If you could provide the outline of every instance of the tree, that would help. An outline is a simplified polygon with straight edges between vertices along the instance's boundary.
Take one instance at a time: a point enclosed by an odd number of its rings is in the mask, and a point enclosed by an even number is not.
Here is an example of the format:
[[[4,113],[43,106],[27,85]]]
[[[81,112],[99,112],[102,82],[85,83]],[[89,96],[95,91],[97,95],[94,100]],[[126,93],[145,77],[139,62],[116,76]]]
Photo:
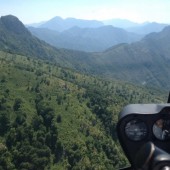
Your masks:
[[[58,115],[56,121],[57,119],[57,123],[61,123],[62,119],[60,114]]]
[[[12,162],[12,156],[5,145],[1,143],[0,144],[0,169],[9,169],[14,170],[15,168]]]
[[[42,127],[43,123],[43,119],[41,115],[35,115],[32,120],[32,125],[35,131],[36,131],[41,128],[39,127]]]
[[[14,123],[18,125],[22,125],[26,120],[26,114],[22,112],[18,111],[17,114],[17,116]]]
[[[19,98],[16,98],[14,103],[13,108],[14,111],[18,111],[21,106],[22,102],[23,101]]]
[[[4,111],[0,114],[0,135],[3,135],[9,130],[10,126],[10,119],[9,114]]]

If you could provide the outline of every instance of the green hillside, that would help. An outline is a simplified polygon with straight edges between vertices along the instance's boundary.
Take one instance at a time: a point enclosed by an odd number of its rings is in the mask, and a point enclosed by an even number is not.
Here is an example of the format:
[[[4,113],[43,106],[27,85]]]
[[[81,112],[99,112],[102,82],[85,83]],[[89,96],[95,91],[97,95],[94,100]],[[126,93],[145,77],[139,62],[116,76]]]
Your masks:
[[[152,73],[157,74],[157,79],[151,79],[147,76],[146,72],[150,74],[152,67],[148,61],[152,61],[153,57],[149,52],[146,58],[142,58],[137,65],[137,59],[140,55],[134,55],[140,50],[147,51],[145,40],[137,44],[117,46],[102,53],[95,54],[63,49],[56,49],[32,36],[20,21],[15,17],[11,16],[7,16],[0,19],[0,103],[0,169],[21,170],[72,169],[88,169],[92,170],[105,169],[117,169],[128,164],[128,163],[120,147],[115,130],[118,114],[125,105],[131,103],[159,103],[166,102],[167,96],[166,92],[156,89],[151,89],[135,85],[120,81],[113,81],[114,78],[128,80],[134,82],[138,82],[135,78],[142,80],[140,76],[144,76],[150,80],[154,80],[150,83],[159,87],[168,87],[168,82],[161,76],[164,72],[168,79],[168,58],[164,56],[167,63],[160,59],[158,54],[154,59],[157,59]],[[141,62],[146,60],[145,67],[142,67]],[[140,65],[140,72],[135,72]],[[153,43],[153,49],[149,50],[150,53],[155,47]],[[160,47],[165,53],[165,48]],[[164,42],[165,35],[161,41]],[[100,75],[100,77],[94,76],[95,75]],[[105,76],[104,80],[101,76]],[[167,44],[166,49],[169,49]],[[160,85],[161,79],[163,80]],[[143,68],[147,68],[142,71]]]
[[[169,87],[170,73],[169,68],[170,62],[169,58],[164,57],[162,52],[157,52],[156,46],[152,45],[153,50],[149,48],[149,45],[141,42],[137,44],[127,45],[121,45],[105,52],[101,55],[100,54],[101,57],[97,59],[99,61],[97,61],[100,65],[99,70],[100,68],[99,73],[109,77],[113,77],[122,80],[124,80],[142,85],[153,87],[162,88],[169,90],[170,85]],[[101,70],[106,70],[101,73],[100,69]],[[168,52],[166,56],[169,54]]]
[[[59,67],[54,64],[44,60],[30,58],[25,56],[3,52],[1,50],[0,55],[0,146],[0,169],[31,169],[86,169],[117,169],[128,164],[121,150],[116,136],[115,128],[118,114],[124,105],[131,103],[165,102],[167,97],[162,91],[147,89],[126,83],[114,81],[108,81],[78,73],[72,70]]]
[[[81,67],[82,66],[80,66],[83,60],[89,62],[90,57],[88,53],[83,52],[64,49],[58,49],[51,46],[43,41],[40,40],[31,34],[23,24],[17,17],[10,15],[6,16],[4,16],[0,18],[0,50],[12,53],[28,56],[32,58],[38,58],[51,61],[55,63],[64,67],[74,68],[76,69]],[[88,66],[86,63],[86,67],[81,69],[81,71],[87,70]],[[81,61],[77,61],[78,58]],[[77,65],[79,66],[76,68],[76,64]]]
[[[135,43],[129,44],[120,44],[100,53],[88,53],[84,52],[65,49],[59,49],[55,48],[33,36],[17,18],[13,16],[9,15],[0,18],[0,50],[8,52],[23,55],[32,58],[38,58],[51,61],[55,63],[60,66],[73,69],[78,71],[82,73],[93,75],[98,75],[103,77],[107,79],[109,78],[113,80],[115,79],[120,80],[125,80],[132,83],[146,86],[159,88],[169,90],[170,78],[169,70],[170,60],[169,55],[170,57],[170,27],[165,28],[162,32],[148,35],[140,41]]]
[[[107,50],[102,53],[95,54],[94,61],[94,65],[92,68],[96,74],[101,75],[108,78],[115,78],[120,80],[124,80],[138,84],[146,86],[155,87],[164,89],[169,90],[170,86],[169,87],[170,81],[170,72],[169,68],[170,64],[170,27],[166,27],[162,32],[157,33],[153,33],[148,35],[140,41],[135,43],[129,44],[120,44],[111,48]]]

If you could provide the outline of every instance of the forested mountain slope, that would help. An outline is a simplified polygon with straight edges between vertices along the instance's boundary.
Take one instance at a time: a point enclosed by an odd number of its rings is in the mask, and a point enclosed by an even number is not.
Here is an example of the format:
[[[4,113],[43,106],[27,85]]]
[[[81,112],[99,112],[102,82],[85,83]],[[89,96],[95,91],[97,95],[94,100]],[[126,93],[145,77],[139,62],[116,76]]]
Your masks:
[[[170,53],[170,27],[166,27],[164,30],[158,33],[151,33],[144,37],[141,41],[130,44],[121,44],[114,46],[103,52],[99,53],[86,53],[78,55],[75,53],[71,56],[74,56],[72,61],[74,61],[73,66],[75,63],[76,69],[85,71],[91,74],[101,75],[108,78],[114,78],[122,80],[126,80],[135,83],[148,86],[156,86],[154,87],[169,89],[170,79],[170,73],[169,69],[170,65],[170,57],[169,59]]]
[[[51,55],[50,54],[50,49],[51,47],[41,41],[33,36],[31,34],[19,20],[14,16],[11,15],[7,16],[1,17],[0,22],[0,35],[1,33],[0,40],[0,49],[3,50],[9,51],[21,54],[28,55],[34,57],[38,57],[36,56],[43,58],[45,57],[51,59],[49,58],[53,56]]]
[[[153,33],[148,35],[140,41],[130,45],[126,44],[119,45],[109,49],[104,52],[99,54],[96,58],[97,62],[100,66],[98,69],[101,74],[107,75],[111,77],[116,77],[119,79],[124,79],[128,81],[135,82],[142,84],[156,86],[160,88],[164,88],[169,89],[170,79],[170,69],[169,71],[170,65],[170,27],[166,27],[162,32],[158,33]]]
[[[40,40],[34,36],[27,30],[23,24],[19,19],[14,16],[10,15],[6,16],[4,16],[0,18],[0,49],[4,51],[25,55],[31,57],[35,57],[43,59],[52,61],[58,64],[59,65],[70,67],[74,67],[75,63],[74,62],[74,57],[77,56],[81,58],[81,56],[86,56],[87,54],[83,52],[74,51],[63,49],[58,49],[51,46],[43,41]]]
[[[135,43],[129,44],[121,44],[114,46],[103,52],[99,53],[88,53],[80,51],[69,50],[65,49],[57,49],[42,41],[41,41],[33,36],[16,17],[12,16],[1,17],[0,24],[0,32],[2,36],[0,38],[0,49],[8,52],[20,54],[25,55],[32,58],[33,57],[41,58],[50,61],[52,61],[58,65],[69,68],[74,69],[80,72],[95,75],[99,75],[107,78],[123,80],[148,86],[153,86],[159,88],[169,89],[170,79],[169,69],[170,63],[169,57],[170,55],[170,27],[166,27],[162,32],[158,33],[153,33],[148,35],[140,41]]]
[[[158,103],[166,101],[166,96],[162,91],[147,89],[121,82],[101,80],[95,77],[84,75],[68,69],[56,66],[55,64],[42,60],[0,51],[0,56],[0,146],[0,169],[7,169],[48,169],[117,169],[128,164],[118,144],[115,129],[118,114],[124,105],[131,103],[144,103],[153,102]]]
[[[159,103],[166,102],[167,94],[163,91],[155,90],[133,85],[126,82],[106,80],[98,77],[94,77],[94,74],[98,74],[105,75],[106,65],[111,66],[110,63],[115,64],[109,57],[113,54],[113,49],[106,51],[102,54],[87,53],[79,51],[63,50],[56,49],[32,36],[18,19],[12,16],[1,17],[0,24],[0,32],[2,36],[0,38],[1,47],[0,56],[0,151],[0,169],[12,169],[10,170],[33,169],[39,170],[46,169],[117,169],[128,164],[118,142],[115,130],[118,114],[124,105],[131,103]],[[120,47],[114,47],[116,49],[119,51]],[[121,49],[127,47],[124,44]],[[107,75],[110,76],[112,72]]]

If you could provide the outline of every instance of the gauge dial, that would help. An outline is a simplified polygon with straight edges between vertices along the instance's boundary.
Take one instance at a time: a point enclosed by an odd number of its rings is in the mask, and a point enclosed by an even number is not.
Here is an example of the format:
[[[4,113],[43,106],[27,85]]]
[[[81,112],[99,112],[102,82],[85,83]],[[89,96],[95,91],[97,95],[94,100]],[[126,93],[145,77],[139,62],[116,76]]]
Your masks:
[[[131,140],[135,141],[139,141],[145,138],[147,134],[147,128],[146,124],[142,121],[137,119],[135,119],[130,121],[126,124],[125,129],[125,133],[127,137]]]
[[[160,140],[165,140],[170,139],[170,120],[160,119],[156,121],[153,126],[153,133],[156,138]]]

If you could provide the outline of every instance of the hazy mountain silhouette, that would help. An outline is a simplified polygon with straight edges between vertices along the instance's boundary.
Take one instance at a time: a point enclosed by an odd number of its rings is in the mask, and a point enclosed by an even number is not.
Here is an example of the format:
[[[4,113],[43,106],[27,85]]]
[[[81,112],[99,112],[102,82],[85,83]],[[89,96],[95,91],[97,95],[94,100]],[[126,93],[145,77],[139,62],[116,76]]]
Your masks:
[[[102,21],[102,22],[94,20],[87,20],[71,18],[63,19],[60,17],[55,17],[50,20],[43,23],[38,23],[38,26],[34,24],[36,28],[29,28],[33,35],[34,35],[52,45],[59,48],[66,48],[76,50],[80,50],[90,52],[100,52],[114,45],[121,43],[129,43],[134,42],[140,40],[143,36],[152,32],[158,32],[162,30],[167,24],[151,23],[147,22],[142,24],[132,22],[128,20],[122,19],[114,19]]]
[[[94,28],[99,27],[105,25],[102,22],[94,20],[86,20],[71,18],[62,19],[61,17],[57,16],[53,18],[38,26],[40,28],[46,28],[57,31],[61,31],[60,32],[71,28],[72,27],[77,26],[81,28],[87,28],[85,27]]]
[[[83,52],[64,49],[59,49],[55,48],[33,36],[16,17],[12,16],[6,16],[0,18],[0,49],[12,53],[22,54],[28,56],[41,58],[52,61],[62,66],[71,68],[85,73],[98,75],[102,76],[106,78],[113,78],[129,81],[135,83],[155,86],[157,87],[169,89],[170,79],[170,70],[169,72],[170,64],[170,27],[167,27],[162,31],[158,33],[152,33],[144,37],[141,41],[130,44],[120,44],[112,47],[100,53],[87,53]]]
[[[106,25],[111,25],[117,27],[122,28],[129,32],[138,33],[136,34],[141,34],[145,35],[153,32],[159,32],[163,30],[167,25],[168,27],[168,24],[159,23],[155,22],[151,22],[137,23],[124,19],[112,19],[110,20],[105,20],[102,22]]]
[[[137,82],[141,84],[147,84],[159,87],[164,87],[169,88],[170,80],[170,69],[169,71],[170,65],[170,27],[166,27],[162,32],[156,33],[152,33],[146,36],[140,41],[129,45],[127,44],[118,45],[111,48],[100,54],[96,57],[97,63],[101,66],[97,68],[99,72],[100,70],[100,74],[108,75],[111,77],[116,77],[120,79],[123,79],[128,81]]]
[[[128,20],[126,19],[111,19],[109,20],[105,20],[102,22],[106,25],[112,25],[112,26],[121,28],[126,29],[126,28],[139,26],[139,24]]]
[[[34,35],[43,40],[56,47],[61,48],[66,48],[70,49],[79,50],[90,52],[101,51],[105,50],[110,47],[117,44],[122,43],[129,43],[140,40],[142,36],[137,34],[131,33],[128,32],[122,29],[111,26],[101,26],[103,27],[93,28],[87,28],[73,27],[60,33],[58,32],[51,31],[46,29],[34,28],[29,28],[29,29]]]
[[[159,32],[163,30],[167,25],[168,27],[168,24],[164,24],[153,22],[151,23],[145,23],[138,26],[132,27],[126,29],[127,31],[132,32],[139,34],[148,34],[154,32]]]

